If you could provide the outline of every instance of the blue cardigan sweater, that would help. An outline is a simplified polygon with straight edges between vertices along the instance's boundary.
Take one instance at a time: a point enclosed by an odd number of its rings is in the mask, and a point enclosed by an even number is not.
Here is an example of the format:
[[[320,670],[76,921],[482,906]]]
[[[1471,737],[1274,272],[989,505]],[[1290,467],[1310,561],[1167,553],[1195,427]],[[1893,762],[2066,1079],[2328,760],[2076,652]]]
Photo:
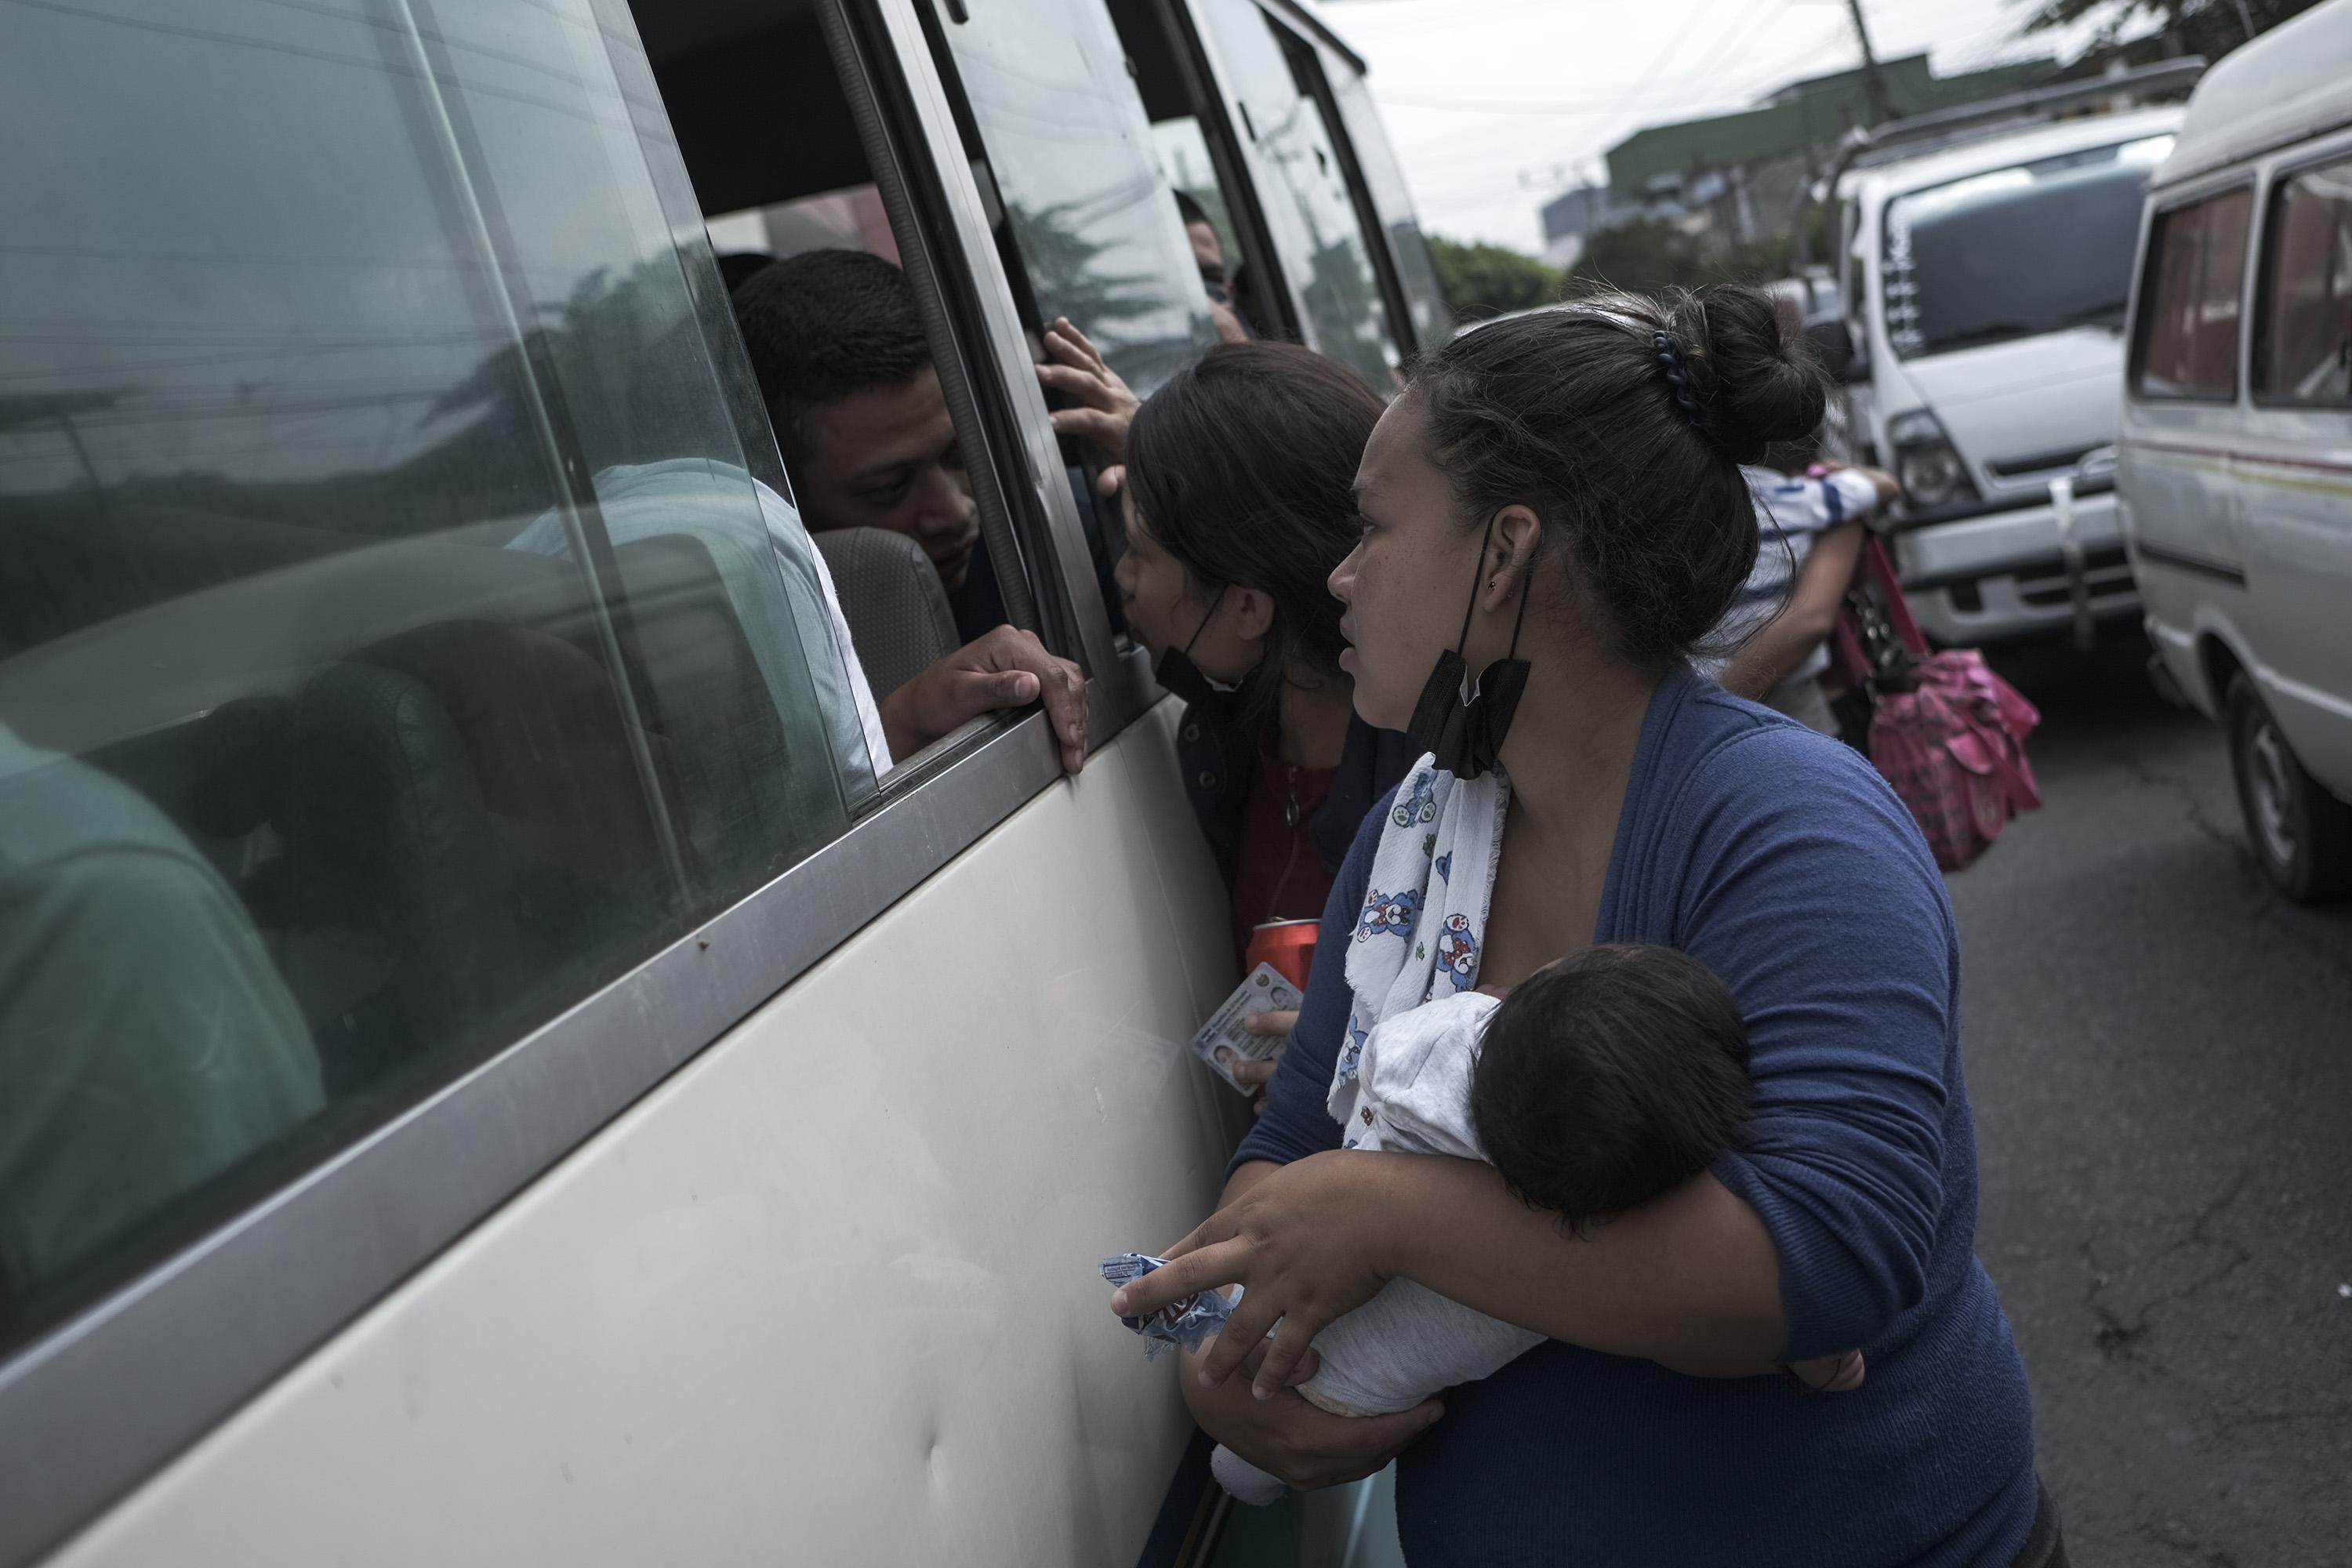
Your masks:
[[[1750,1032],[1753,1119],[1713,1173],[1759,1214],[1777,1244],[1791,1360],[1859,1346],[1867,1352],[1867,1382],[1853,1394],[1812,1395],[1780,1377],[1710,1382],[1558,1342],[1543,1344],[1487,1380],[1452,1392],[1445,1418],[1402,1458],[1397,1499],[1403,1545],[1415,1568],[1449,1564],[1789,1568],[2007,1565],[2025,1542],[2037,1503],[2029,1390],[2005,1316],[1972,1248],[1978,1193],[1973,1128],[1959,1057],[1958,942],[1942,880],[1907,811],[1863,759],[1845,747],[1678,669],[1653,698],[1618,825],[1595,941],[1668,943],[1708,963],[1738,998]],[[1234,1161],[1287,1162],[1339,1144],[1324,1100],[1349,1003],[1342,967],[1386,804],[1360,829],[1327,907],[1310,989],[1262,1118]]]

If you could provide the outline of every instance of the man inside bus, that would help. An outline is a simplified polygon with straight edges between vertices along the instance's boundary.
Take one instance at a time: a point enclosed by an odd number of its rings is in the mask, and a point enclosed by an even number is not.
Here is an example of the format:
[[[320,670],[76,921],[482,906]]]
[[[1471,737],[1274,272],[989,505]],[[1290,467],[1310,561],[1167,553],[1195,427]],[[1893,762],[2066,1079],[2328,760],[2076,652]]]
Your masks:
[[[824,249],[797,254],[751,273],[730,296],[751,364],[781,444],[805,526],[812,531],[867,526],[905,533],[920,543],[940,574],[960,637],[980,640],[1002,629],[1005,613],[957,438],[911,288],[899,267],[867,251]],[[1105,524],[1085,470],[1073,466],[1066,473],[1115,630],[1121,629]],[[1057,410],[1053,422],[1061,435],[1098,437],[1097,410]],[[1037,367],[1050,389],[1066,368],[1049,362]],[[1107,472],[1099,488],[1113,494],[1116,479]]]
[[[757,271],[731,297],[757,379],[771,413],[805,523],[812,531],[866,526],[907,534],[920,543],[940,575],[961,637],[974,639],[1004,622],[1003,604],[986,550],[954,426],[909,286],[898,267],[866,251],[824,249],[797,254]]]

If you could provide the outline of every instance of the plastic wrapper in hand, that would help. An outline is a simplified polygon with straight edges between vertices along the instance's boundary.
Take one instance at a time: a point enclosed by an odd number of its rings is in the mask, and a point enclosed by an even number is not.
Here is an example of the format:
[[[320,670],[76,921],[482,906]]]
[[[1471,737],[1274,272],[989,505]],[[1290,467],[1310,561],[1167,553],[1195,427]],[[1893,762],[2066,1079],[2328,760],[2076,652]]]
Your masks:
[[[1194,1351],[1207,1339],[1219,1331],[1231,1316],[1234,1303],[1223,1293],[1213,1289],[1192,1295],[1147,1316],[1122,1316],[1120,1321],[1148,1342],[1147,1359],[1156,1358],[1170,1344]],[[1104,1259],[1099,1268],[1103,1278],[1116,1289],[1163,1266],[1163,1259],[1129,1252]]]

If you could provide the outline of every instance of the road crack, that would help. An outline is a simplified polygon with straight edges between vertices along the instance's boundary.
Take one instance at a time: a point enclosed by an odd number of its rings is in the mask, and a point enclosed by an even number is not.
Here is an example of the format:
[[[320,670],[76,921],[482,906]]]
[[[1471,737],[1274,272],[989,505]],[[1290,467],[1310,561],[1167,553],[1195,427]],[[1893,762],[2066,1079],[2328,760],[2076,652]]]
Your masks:
[[[2339,932],[2305,929],[2311,913],[2285,900],[2261,867],[2252,847],[2236,824],[2225,826],[2213,822],[2195,784],[2189,779],[2162,771],[2129,752],[2110,751],[2107,757],[2143,787],[2178,798],[2186,822],[2200,835],[2230,852],[2231,859],[2253,900],[2247,920],[2284,938],[2316,963],[2352,982],[2352,954],[2347,952]]]
[[[2109,1267],[2098,1258],[2096,1235],[2084,1238],[2079,1247],[2089,1274],[2083,1304],[2095,1320],[2094,1344],[2106,1359],[2132,1362],[2156,1328],[2156,1315],[2164,1308],[2180,1303],[2240,1270],[2253,1259],[2253,1252],[2240,1242],[2214,1238],[2210,1227],[2241,1196],[2252,1172],[2251,1165],[2241,1170],[2221,1193],[2192,1214],[2156,1222],[2167,1226],[2187,1219],[2187,1230],[2145,1259],[2128,1266],[2128,1272],[2159,1268],[2167,1260],[2192,1249],[2212,1248],[2225,1255],[2219,1265],[2143,1301],[2127,1317],[2105,1299],[2124,1266]]]

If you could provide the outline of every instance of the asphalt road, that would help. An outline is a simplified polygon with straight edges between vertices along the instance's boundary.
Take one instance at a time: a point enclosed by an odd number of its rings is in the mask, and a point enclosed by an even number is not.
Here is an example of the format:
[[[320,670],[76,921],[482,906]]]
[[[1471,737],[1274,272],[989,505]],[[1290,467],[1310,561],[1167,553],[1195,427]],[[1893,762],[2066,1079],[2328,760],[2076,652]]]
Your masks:
[[[2214,727],[2151,696],[2130,647],[2088,665],[2048,652],[1999,661],[2045,712],[2030,751],[2044,794],[2043,810],[2017,821],[1980,864],[1949,879],[1964,940],[1966,1068],[1978,1121],[1983,1184],[1979,1247],[2013,1322],[2035,1393],[2041,1458],[2077,1568],[2283,1568],[2352,1564],[2352,912],[2305,910],[2278,900],[2248,856],[2223,742]]]

